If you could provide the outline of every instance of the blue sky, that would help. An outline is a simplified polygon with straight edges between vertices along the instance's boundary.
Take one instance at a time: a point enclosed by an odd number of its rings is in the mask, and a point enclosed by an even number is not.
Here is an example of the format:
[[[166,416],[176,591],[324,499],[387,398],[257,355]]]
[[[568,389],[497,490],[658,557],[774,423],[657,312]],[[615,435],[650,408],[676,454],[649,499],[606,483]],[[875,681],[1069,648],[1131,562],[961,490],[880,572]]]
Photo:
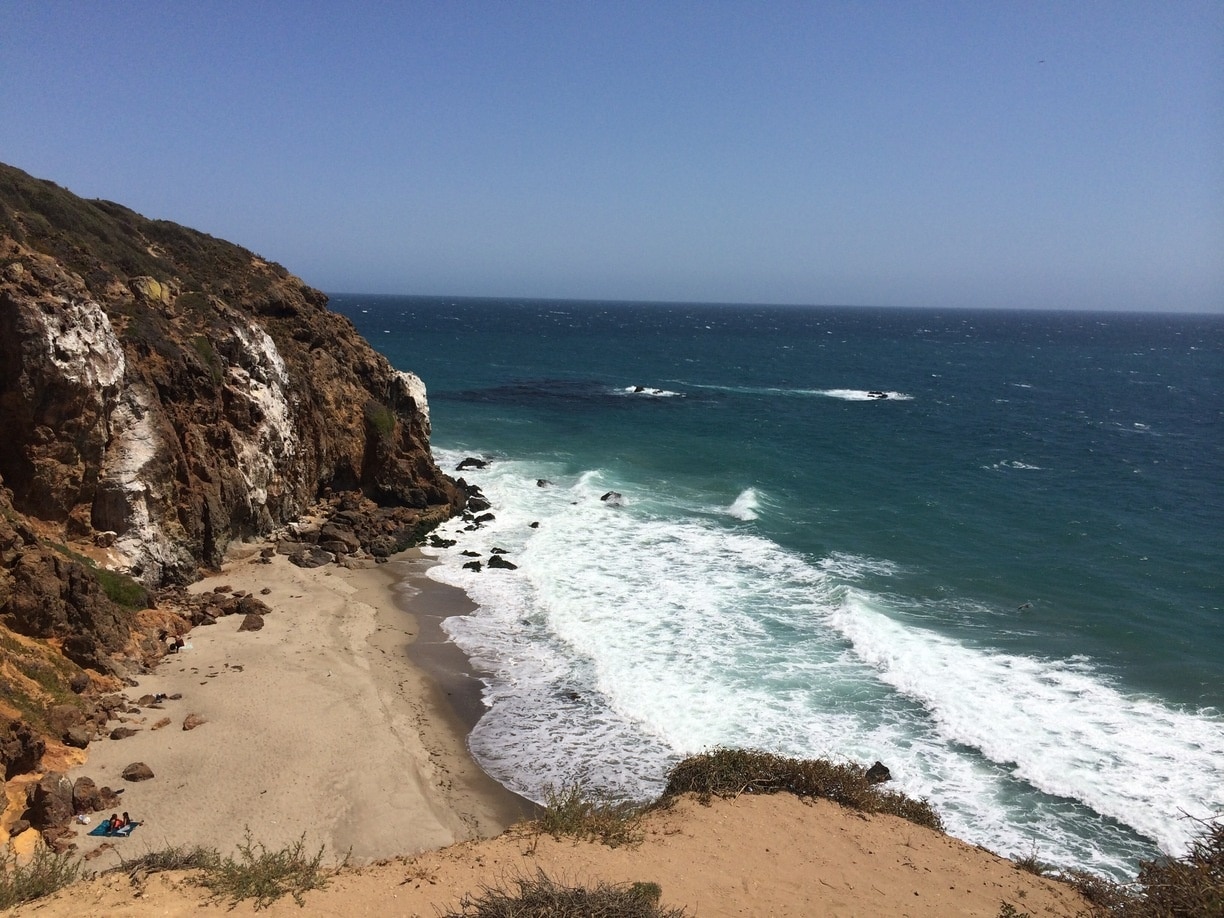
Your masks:
[[[0,159],[87,197],[101,197],[241,243],[328,291],[727,302],[1224,311],[1224,2],[1200,2],[741,2],[88,2],[0,0]]]

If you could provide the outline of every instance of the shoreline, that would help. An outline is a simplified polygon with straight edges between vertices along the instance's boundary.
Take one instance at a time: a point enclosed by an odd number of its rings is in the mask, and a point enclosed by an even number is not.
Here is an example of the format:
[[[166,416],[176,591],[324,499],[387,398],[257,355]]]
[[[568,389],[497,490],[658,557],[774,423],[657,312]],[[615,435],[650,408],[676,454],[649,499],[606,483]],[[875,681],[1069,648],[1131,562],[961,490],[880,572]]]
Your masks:
[[[473,759],[466,745],[473,700],[482,707],[479,684],[467,663],[457,646],[419,641],[428,618],[461,613],[467,595],[425,576],[426,557],[408,551],[385,564],[353,569],[333,565],[303,570],[277,555],[262,563],[258,553],[268,543],[236,543],[220,570],[191,585],[189,592],[247,591],[270,606],[262,630],[239,632],[240,614],[189,631],[185,650],[165,658],[124,693],[134,702],[116,724],[137,731],[127,738],[95,740],[85,763],[67,772],[124,791],[118,807],[143,824],[127,839],[92,837],[84,834],[109,814],[94,814],[89,826],[76,826],[79,850],[103,868],[153,849],[200,845],[231,853],[249,835],[272,850],[303,838],[310,851],[325,846],[324,861],[359,864],[443,848],[468,839],[493,837],[530,815],[532,804],[493,781]],[[155,777],[141,782],[124,781],[120,772],[134,761],[148,764]],[[159,693],[167,699],[137,709],[135,699]],[[188,731],[182,725],[190,713],[205,723]]]

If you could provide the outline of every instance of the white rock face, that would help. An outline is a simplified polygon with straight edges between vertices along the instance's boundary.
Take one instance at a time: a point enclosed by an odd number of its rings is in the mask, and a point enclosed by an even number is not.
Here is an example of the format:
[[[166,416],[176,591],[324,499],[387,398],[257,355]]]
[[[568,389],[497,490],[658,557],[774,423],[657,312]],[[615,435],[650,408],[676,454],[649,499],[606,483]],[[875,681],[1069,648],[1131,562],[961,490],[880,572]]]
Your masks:
[[[63,377],[84,387],[101,389],[113,387],[124,377],[125,357],[108,317],[99,304],[92,301],[71,302],[67,301],[40,303],[40,308],[34,313],[42,322],[44,333],[43,341],[49,363],[55,367]]]
[[[396,371],[396,377],[401,390],[395,394],[397,402],[400,397],[406,396],[414,402],[421,416],[425,434],[429,436],[431,432],[431,425],[425,384],[416,374],[405,371]]]
[[[100,474],[94,506],[95,527],[116,532],[112,548],[116,556],[138,577],[156,580],[166,567],[189,565],[192,560],[181,546],[181,536],[165,532],[164,520],[172,511],[172,496],[162,492],[157,483],[159,478],[149,470],[163,448],[154,421],[154,411],[160,410],[142,386],[129,385],[124,388],[110,419],[110,440]]]
[[[237,363],[227,368],[227,383],[232,391],[250,403],[252,416],[260,419],[253,433],[236,439],[238,469],[247,485],[253,508],[266,505],[270,488],[278,486],[298,451],[299,443],[288,395],[289,378],[283,359],[270,336],[255,324],[242,325],[234,324],[232,331],[238,354]]]

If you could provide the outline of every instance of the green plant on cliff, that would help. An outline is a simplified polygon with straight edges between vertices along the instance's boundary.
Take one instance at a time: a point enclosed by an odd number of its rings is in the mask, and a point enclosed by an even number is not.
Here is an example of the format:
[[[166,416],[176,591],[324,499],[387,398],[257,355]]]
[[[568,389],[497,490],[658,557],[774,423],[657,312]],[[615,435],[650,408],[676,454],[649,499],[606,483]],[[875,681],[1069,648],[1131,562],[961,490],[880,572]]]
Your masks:
[[[593,887],[569,886],[552,879],[540,871],[533,877],[520,877],[512,882],[512,889],[506,890],[485,887],[477,897],[464,896],[459,911],[448,912],[443,918],[681,918],[686,914],[683,909],[662,908],[658,902],[661,891],[656,883],[610,884],[601,882]]]
[[[673,768],[659,802],[663,803],[683,793],[695,793],[707,803],[712,796],[733,797],[745,793],[768,794],[786,792],[802,797],[819,797],[866,813],[888,813],[937,831],[943,831],[942,819],[925,800],[916,800],[899,792],[885,791],[868,781],[862,767],[819,759],[801,760],[754,750],[719,748],[710,752],[686,758]]]
[[[591,794],[580,782],[574,782],[559,788],[549,786],[545,791],[545,804],[541,814],[531,823],[537,831],[558,837],[565,836],[596,839],[612,847],[636,844],[642,839],[641,822],[645,807],[629,801],[613,800]]]
[[[128,609],[139,610],[151,607],[151,598],[147,589],[137,581],[127,575],[99,566],[94,560],[74,551],[63,544],[51,542],[51,546],[62,555],[88,568],[95,576],[106,595],[114,602]]]
[[[82,876],[81,860],[66,854],[58,854],[40,846],[28,864],[19,865],[15,857],[7,853],[0,854],[0,909],[6,909],[47,896],[73,883]]]
[[[364,404],[364,414],[367,425],[375,431],[382,439],[390,441],[394,433],[396,420],[395,415],[390,408],[371,398]]]
[[[0,626],[0,697],[15,709],[23,720],[40,733],[49,733],[48,711],[56,705],[69,705],[80,706],[80,699],[69,688],[70,679],[79,670],[52,647],[40,641],[32,640],[22,643],[4,626]]]
[[[208,370],[214,385],[220,385],[224,374],[222,362],[211,341],[207,336],[199,335],[192,339],[193,347],[203,363]]]
[[[217,896],[230,899],[233,903],[252,898],[256,909],[265,907],[287,894],[292,895],[299,906],[304,905],[304,892],[325,887],[328,881],[328,873],[321,866],[324,850],[323,846],[311,857],[306,852],[304,835],[295,842],[275,851],[253,841],[250,828],[246,828],[244,842],[238,845],[238,857],[229,856],[206,867],[198,882]]]

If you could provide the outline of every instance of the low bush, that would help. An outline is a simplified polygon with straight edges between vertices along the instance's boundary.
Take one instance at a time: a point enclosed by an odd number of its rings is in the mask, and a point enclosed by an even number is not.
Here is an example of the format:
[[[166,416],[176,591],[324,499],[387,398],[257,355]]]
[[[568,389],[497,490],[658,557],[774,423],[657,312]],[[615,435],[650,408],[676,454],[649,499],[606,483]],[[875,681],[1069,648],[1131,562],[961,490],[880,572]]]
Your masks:
[[[57,854],[41,846],[28,864],[19,865],[11,854],[0,855],[0,909],[7,909],[22,903],[45,897],[69,885],[81,877],[81,861],[67,854]]]
[[[112,868],[108,872],[125,872],[133,879],[160,872],[175,870],[209,870],[218,868],[221,862],[220,854],[217,850],[198,846],[177,846],[147,853],[131,860],[123,860],[119,866]]]
[[[513,889],[508,891],[486,888],[475,898],[465,896],[461,903],[461,911],[447,913],[443,918],[683,918],[685,912],[681,909],[666,909],[659,906],[660,889],[656,883],[617,885],[601,883],[593,888],[567,886],[551,879],[539,871],[534,878],[521,878],[513,882]]]
[[[1117,913],[1125,918],[1218,918],[1224,918],[1224,821],[1202,822],[1202,830],[1185,857],[1176,859],[1163,859],[1142,863],[1137,878],[1137,894],[1129,901],[1123,903]]]
[[[624,844],[635,844],[642,839],[641,822],[644,810],[641,805],[628,801],[611,800],[590,794],[581,783],[575,782],[559,789],[550,787],[546,791],[543,812],[532,823],[537,831],[550,834],[555,837],[568,836],[583,838],[595,838],[612,847]]]
[[[823,798],[846,807],[869,813],[888,813],[937,831],[943,831],[942,819],[925,800],[916,800],[898,792],[886,791],[867,780],[864,769],[856,765],[832,762],[822,759],[796,759],[754,750],[720,748],[682,760],[671,770],[661,803],[685,793],[695,793],[706,803],[712,796],[733,797],[743,793],[766,794],[788,792],[797,796]]]
[[[259,909],[269,905],[286,894],[291,894],[298,905],[304,905],[304,892],[323,888],[328,883],[328,873],[321,866],[324,849],[322,845],[313,856],[306,855],[304,835],[295,842],[277,851],[270,851],[261,843],[253,842],[249,829],[245,832],[245,841],[238,846],[238,857],[226,857],[206,866],[198,882],[217,897],[230,899],[233,903],[254,898],[254,908]]]

